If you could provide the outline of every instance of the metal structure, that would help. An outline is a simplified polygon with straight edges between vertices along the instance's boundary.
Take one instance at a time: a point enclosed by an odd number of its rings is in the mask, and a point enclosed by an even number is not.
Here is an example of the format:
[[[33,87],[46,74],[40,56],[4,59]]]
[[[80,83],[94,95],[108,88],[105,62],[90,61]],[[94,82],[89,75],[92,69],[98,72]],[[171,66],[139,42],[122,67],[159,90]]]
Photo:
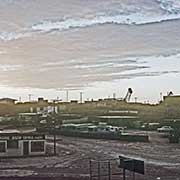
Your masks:
[[[171,91],[167,93],[167,96],[173,96],[173,92]]]
[[[132,94],[133,92],[132,88],[128,88],[127,94],[126,95],[124,99],[122,99],[126,102],[129,102]]]
[[[118,156],[120,157],[115,159],[99,160],[90,160],[89,162],[90,176],[90,180],[119,180],[121,179],[126,180],[126,176],[128,175],[128,179],[132,179],[135,180],[135,173],[142,174],[144,175],[144,161],[129,158],[122,156]],[[127,169],[130,173],[127,174],[126,171]]]

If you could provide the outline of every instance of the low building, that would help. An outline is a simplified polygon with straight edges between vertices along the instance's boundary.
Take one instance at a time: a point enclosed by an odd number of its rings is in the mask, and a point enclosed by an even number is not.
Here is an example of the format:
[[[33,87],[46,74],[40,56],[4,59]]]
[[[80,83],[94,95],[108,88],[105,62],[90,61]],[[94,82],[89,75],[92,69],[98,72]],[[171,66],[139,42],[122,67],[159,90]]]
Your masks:
[[[180,95],[172,95],[168,96],[164,96],[163,99],[164,101],[162,102],[166,105],[176,105],[174,106],[180,105]]]
[[[14,105],[17,100],[15,99],[7,98],[4,98],[0,99],[0,104],[3,104]]]
[[[38,133],[34,131],[27,131],[9,130],[2,130],[4,131],[0,131],[0,157],[15,157],[28,156],[32,156],[45,155],[46,153],[46,146],[45,135],[43,134]]]

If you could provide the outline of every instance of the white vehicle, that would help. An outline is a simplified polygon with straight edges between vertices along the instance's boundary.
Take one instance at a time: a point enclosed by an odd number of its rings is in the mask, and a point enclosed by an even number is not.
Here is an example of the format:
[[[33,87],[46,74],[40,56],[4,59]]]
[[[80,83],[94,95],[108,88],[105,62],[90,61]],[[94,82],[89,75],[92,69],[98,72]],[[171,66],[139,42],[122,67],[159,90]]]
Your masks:
[[[170,126],[162,126],[162,127],[157,129],[158,132],[169,132],[173,130],[175,130]]]

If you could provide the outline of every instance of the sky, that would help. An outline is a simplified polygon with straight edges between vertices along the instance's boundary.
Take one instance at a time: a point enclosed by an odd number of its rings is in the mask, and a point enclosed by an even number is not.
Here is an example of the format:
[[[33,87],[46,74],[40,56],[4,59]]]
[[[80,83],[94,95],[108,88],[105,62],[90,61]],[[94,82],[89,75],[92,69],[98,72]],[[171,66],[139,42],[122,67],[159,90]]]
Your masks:
[[[180,87],[178,83],[180,79],[180,38],[179,34],[180,24],[180,4],[179,0],[153,0],[149,1],[145,0],[102,0],[100,1],[89,0],[0,0],[0,93],[0,97],[11,97],[25,101],[29,99],[29,94],[32,94],[32,99],[36,99],[40,96],[50,99],[58,98],[66,101],[66,91],[69,90],[69,99],[79,99],[79,93],[83,91],[83,99],[94,99],[112,97],[115,92],[117,98],[124,97],[128,88],[132,88],[133,92],[131,101],[135,101],[135,98],[142,102],[146,102],[157,103],[160,99],[160,92],[164,95],[171,91],[175,94],[180,94]]]

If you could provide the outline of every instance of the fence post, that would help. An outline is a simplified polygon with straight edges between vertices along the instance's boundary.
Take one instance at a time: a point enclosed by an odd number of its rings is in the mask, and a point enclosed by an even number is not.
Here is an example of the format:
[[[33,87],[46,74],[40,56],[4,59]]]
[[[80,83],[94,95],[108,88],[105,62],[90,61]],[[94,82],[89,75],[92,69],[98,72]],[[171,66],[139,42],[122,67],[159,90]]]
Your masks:
[[[56,147],[56,142],[57,144],[56,139],[56,127],[55,120],[51,122],[53,122],[53,134],[54,148],[54,156],[58,155],[57,154]]]
[[[92,180],[92,161],[90,159],[89,163],[90,173],[90,180]]]
[[[135,180],[135,161],[133,161],[133,180]]]
[[[100,180],[100,176],[101,178],[100,173],[100,161],[98,159],[98,180]]]
[[[110,159],[108,162],[108,174],[109,180],[111,180],[111,168]]]
[[[123,168],[123,180],[126,180],[126,170],[127,169]]]

